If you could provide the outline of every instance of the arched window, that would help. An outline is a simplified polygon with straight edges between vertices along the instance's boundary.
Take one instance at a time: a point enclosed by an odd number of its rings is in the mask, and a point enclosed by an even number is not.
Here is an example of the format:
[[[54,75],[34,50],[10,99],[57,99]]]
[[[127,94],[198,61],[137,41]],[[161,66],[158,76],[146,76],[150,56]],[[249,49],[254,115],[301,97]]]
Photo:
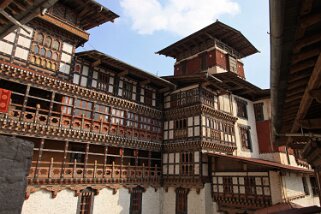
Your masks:
[[[51,58],[52,54],[52,53],[49,49],[46,54],[47,59],[48,58]]]
[[[40,65],[41,61],[40,58],[36,58],[36,64]]]
[[[37,42],[42,44],[43,42],[44,36],[41,34],[37,34],[36,39]]]
[[[57,60],[58,58],[58,54],[54,52],[52,56],[53,61],[54,60]]]
[[[30,61],[32,62],[30,63],[35,63],[36,59],[36,57],[32,56],[34,57],[31,57]]]
[[[46,47],[50,47],[51,45],[52,40],[51,37],[46,37],[45,40],[44,44]]]
[[[51,69],[51,62],[49,60],[47,63],[47,68],[50,69]]]
[[[45,48],[41,48],[40,53],[41,56],[45,56],[46,51]]]
[[[55,50],[59,50],[60,43],[56,40],[54,40],[53,43],[52,48]]]
[[[56,66],[55,63],[52,63],[51,68],[52,70],[56,70]]]
[[[45,67],[46,67],[46,60],[42,60],[41,63],[42,66]]]
[[[36,45],[34,45],[34,49],[33,50],[35,54],[38,54],[39,52],[39,47]]]

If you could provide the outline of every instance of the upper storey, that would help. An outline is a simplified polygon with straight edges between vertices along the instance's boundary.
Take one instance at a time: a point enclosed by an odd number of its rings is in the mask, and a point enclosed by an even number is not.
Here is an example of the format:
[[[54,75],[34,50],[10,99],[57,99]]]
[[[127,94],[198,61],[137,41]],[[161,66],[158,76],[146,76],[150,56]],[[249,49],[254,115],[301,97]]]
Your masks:
[[[157,53],[167,56],[171,56],[177,60],[175,66],[174,75],[182,75],[196,73],[203,71],[207,71],[210,73],[219,73],[229,71],[236,73],[242,78],[245,78],[242,61],[241,63],[240,59],[258,52],[258,51],[246,38],[243,34],[235,29],[220,22],[216,20],[216,22],[190,35],[158,52]]]
[[[7,0],[0,3],[0,7],[1,11],[0,16],[0,39],[19,27],[21,27],[36,17],[38,17],[70,32],[80,35],[79,31],[85,31],[109,21],[112,21],[119,16],[93,0],[52,0],[48,1],[42,0],[30,0],[26,1],[22,0]],[[88,40],[88,37],[83,39]]]

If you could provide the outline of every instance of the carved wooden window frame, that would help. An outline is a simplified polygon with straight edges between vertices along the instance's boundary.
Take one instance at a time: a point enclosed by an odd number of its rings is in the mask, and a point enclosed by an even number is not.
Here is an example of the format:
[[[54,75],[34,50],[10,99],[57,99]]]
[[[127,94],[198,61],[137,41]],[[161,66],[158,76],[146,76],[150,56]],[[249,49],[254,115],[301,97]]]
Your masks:
[[[259,103],[255,103],[253,104],[255,116],[256,121],[263,121],[264,119],[263,104],[264,106],[263,102]]]
[[[82,191],[79,197],[78,202],[78,209],[77,214],[92,214],[93,212],[94,196],[95,192],[91,188],[87,188],[83,190]]]
[[[60,57],[62,53],[62,41],[61,41],[56,37],[47,33],[41,31],[35,31],[31,44],[31,50],[29,54],[29,59],[30,63],[35,65],[51,71],[55,71],[55,72],[59,70],[60,58]],[[50,39],[50,44],[45,44],[45,43],[49,37]],[[42,40],[40,41],[37,37],[41,35],[42,35]],[[58,42],[58,48],[52,46]],[[50,52],[50,56],[48,55]]]
[[[244,100],[237,98],[235,98],[235,99],[237,106],[237,116],[240,118],[244,119],[248,119],[247,105],[248,103]]]
[[[248,150],[252,151],[253,149],[252,141],[251,139],[250,126],[239,126],[239,131],[241,143],[242,149],[247,150]]]
[[[130,214],[141,214],[142,212],[142,197],[144,189],[142,187],[138,186],[137,187],[132,189],[130,199]]]
[[[176,210],[175,214],[187,214],[188,212],[188,197],[189,189],[183,188],[182,189],[181,187],[176,189]]]
[[[190,176],[194,175],[194,152],[181,152],[180,155],[180,175],[183,176]]]

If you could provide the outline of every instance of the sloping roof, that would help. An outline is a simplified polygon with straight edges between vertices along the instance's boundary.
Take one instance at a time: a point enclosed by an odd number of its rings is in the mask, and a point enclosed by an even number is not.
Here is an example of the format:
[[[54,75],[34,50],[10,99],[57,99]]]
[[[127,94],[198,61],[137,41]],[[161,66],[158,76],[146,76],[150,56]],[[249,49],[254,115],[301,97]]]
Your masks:
[[[60,0],[60,2],[71,7],[80,17],[78,17],[78,22],[79,20],[80,24],[84,30],[88,30],[92,28],[100,25],[106,22],[111,21],[119,17],[119,16],[112,11],[102,5],[98,3],[94,0]]]
[[[208,155],[213,156],[225,158],[232,159],[236,161],[239,161],[251,164],[259,165],[264,166],[269,168],[280,169],[288,171],[291,171],[303,173],[307,173],[309,174],[314,172],[315,171],[303,168],[296,167],[289,165],[285,165],[280,163],[274,162],[269,161],[261,159],[251,158],[236,156],[220,154],[213,153],[209,153]]]
[[[116,68],[121,72],[123,71],[128,72],[128,75],[133,76],[137,79],[141,81],[145,81],[146,80],[150,81],[150,83],[159,88],[169,87],[170,88],[175,88],[175,85],[172,83],[155,75],[143,70],[128,64],[120,60],[106,54],[98,51],[96,50],[90,50],[92,51],[88,51],[80,52],[76,53],[76,56],[86,60],[93,63],[95,62],[99,62],[99,64],[102,64]]]
[[[321,1],[315,0],[306,1],[296,0],[270,0],[271,52],[271,93],[273,134],[279,146],[288,143],[290,139],[286,138],[278,138],[278,136],[304,133],[321,134],[321,102],[320,98],[321,86],[321,53],[320,49],[321,41],[321,19],[320,15],[321,11]]]
[[[22,25],[25,24],[34,18],[39,15],[44,8],[48,8],[55,4],[58,0],[36,0],[32,1],[14,0],[3,0],[0,4],[0,11],[1,9],[3,14],[4,13],[9,15],[14,19],[22,24]],[[11,32],[18,28],[18,25],[15,24],[6,17],[2,14],[0,14],[0,38],[4,37]]]
[[[188,36],[165,48],[157,52],[158,53],[166,56],[170,56],[176,59],[180,53],[194,46],[199,41],[203,42],[209,40],[217,39],[224,43],[233,48],[240,53],[241,57],[245,57],[253,54],[259,52],[248,40],[241,32],[219,21],[217,21],[212,24]]]
[[[245,80],[241,78],[236,74],[232,72],[226,72],[214,74],[209,74],[206,72],[201,72],[199,73],[191,74],[187,74],[179,76],[171,75],[173,76],[163,76],[163,78],[179,86],[206,81],[210,81],[215,88],[223,90],[227,90],[233,93],[233,94],[250,100],[255,101],[259,99],[266,98],[270,97],[270,89],[262,89]]]

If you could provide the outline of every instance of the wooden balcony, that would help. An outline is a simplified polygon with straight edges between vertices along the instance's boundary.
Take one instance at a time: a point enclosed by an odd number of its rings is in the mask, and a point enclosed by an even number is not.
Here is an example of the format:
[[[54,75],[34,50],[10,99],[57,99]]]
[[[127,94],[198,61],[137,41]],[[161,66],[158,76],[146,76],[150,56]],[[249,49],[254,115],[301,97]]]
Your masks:
[[[253,196],[254,195],[238,194],[219,194],[215,193],[213,197],[214,201],[218,203],[220,205],[218,206],[227,207],[231,207],[249,209],[256,209],[271,206],[272,202],[271,196],[262,195],[262,196],[257,195]]]
[[[162,141],[160,134],[146,132],[145,130],[140,130],[129,128],[125,126],[119,126],[111,125],[109,122],[102,119],[96,120],[82,116],[80,117],[64,114],[52,110],[42,109],[39,104],[35,107],[24,106],[17,104],[11,104],[9,107],[9,112],[5,114],[0,114],[0,133],[7,134],[12,134],[35,137],[36,136],[41,136],[45,138],[53,138],[63,140],[75,140],[88,141],[98,143],[105,143],[107,140],[111,145],[128,147],[128,146],[148,149],[153,148],[160,151]]]
[[[37,162],[33,160],[28,177],[28,185],[35,185],[40,184],[44,185],[62,183],[70,184],[75,183],[97,184],[106,183],[118,183],[123,184],[138,183],[159,184],[161,175],[161,168],[156,165],[152,167],[146,166],[144,164],[141,166],[124,165],[108,164],[98,164],[97,162],[84,164],[85,163],[77,163],[77,161],[64,163],[60,162],[55,162],[52,157],[50,162],[41,161],[37,167]]]

